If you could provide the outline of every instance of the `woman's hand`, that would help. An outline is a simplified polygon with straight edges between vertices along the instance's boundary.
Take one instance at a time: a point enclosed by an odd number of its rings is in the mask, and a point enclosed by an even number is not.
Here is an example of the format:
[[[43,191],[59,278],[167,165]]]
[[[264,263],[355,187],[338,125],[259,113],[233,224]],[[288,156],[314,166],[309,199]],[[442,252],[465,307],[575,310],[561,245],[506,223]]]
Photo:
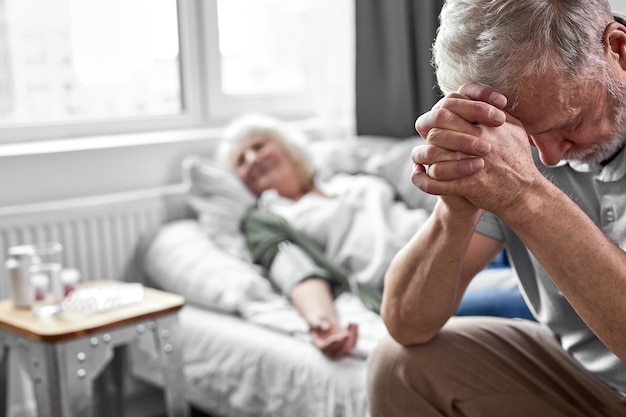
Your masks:
[[[333,359],[337,359],[350,353],[356,344],[358,337],[358,325],[351,323],[345,328],[341,328],[339,324],[334,320],[319,316],[315,316],[308,319],[312,341],[322,352]]]

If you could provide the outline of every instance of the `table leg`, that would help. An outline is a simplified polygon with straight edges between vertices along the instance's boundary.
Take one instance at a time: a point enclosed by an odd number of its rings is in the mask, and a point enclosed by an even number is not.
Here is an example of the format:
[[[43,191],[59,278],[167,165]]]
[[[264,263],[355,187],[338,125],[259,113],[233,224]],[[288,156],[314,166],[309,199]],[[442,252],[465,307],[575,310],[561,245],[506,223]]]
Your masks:
[[[18,339],[15,345],[16,352],[20,355],[33,382],[33,386],[37,407],[38,417],[49,417],[66,416],[62,397],[60,384],[56,383],[58,375],[58,371],[59,367],[56,348],[54,346]]]
[[[175,339],[173,333],[177,327],[177,315],[170,315],[158,319],[150,326],[153,332],[157,349],[157,353],[163,374],[165,401],[167,413],[168,417],[189,417],[190,411],[184,393],[184,377],[182,357],[182,349],[174,344]]]
[[[128,367],[126,363],[127,357],[127,345],[123,345],[114,348],[114,354],[109,364],[103,370],[99,376],[94,380],[95,402],[95,414],[99,417],[126,417],[125,402],[125,372]]]
[[[0,409],[0,415],[8,415],[8,388],[9,386],[7,382],[9,378],[9,374],[8,357],[10,353],[9,350],[9,346],[4,343],[4,338],[0,342]]]
[[[111,361],[114,355],[113,346],[110,342],[110,333],[105,335],[88,337],[58,344],[59,364],[59,383],[64,400],[66,412],[63,416],[74,417],[95,416],[94,403],[94,382]],[[108,404],[105,408],[109,409]]]

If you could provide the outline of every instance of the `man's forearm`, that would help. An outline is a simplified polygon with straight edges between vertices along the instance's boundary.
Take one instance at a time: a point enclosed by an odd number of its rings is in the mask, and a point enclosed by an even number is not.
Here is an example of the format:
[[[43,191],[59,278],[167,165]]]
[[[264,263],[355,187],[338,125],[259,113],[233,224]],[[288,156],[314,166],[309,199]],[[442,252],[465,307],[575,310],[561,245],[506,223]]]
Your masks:
[[[520,238],[537,259],[569,302],[592,330],[607,346],[623,360],[626,360],[626,302],[626,253],[610,240],[575,203],[555,186],[547,181],[530,193],[518,204],[502,213],[496,213]]]
[[[381,312],[392,336],[401,344],[414,344],[426,342],[432,338],[456,310],[460,299],[470,277],[461,277],[463,262],[480,212],[471,218],[463,219],[455,219],[440,200],[437,205],[433,214],[425,225],[395,257],[389,268],[385,278],[385,287]]]

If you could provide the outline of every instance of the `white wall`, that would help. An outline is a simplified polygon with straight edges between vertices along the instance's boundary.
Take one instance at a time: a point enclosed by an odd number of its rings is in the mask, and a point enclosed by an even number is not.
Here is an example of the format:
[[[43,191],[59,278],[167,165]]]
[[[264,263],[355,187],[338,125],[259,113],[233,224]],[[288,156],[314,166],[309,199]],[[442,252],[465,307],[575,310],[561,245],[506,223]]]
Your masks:
[[[192,153],[207,156],[211,155],[220,136],[220,129],[213,128],[166,131],[103,137],[67,139],[63,141],[16,144],[0,144],[0,214],[4,208],[50,201],[70,199],[125,192],[179,183],[181,179],[181,161],[184,156]],[[303,131],[313,139],[319,138],[319,121],[313,119],[303,122],[293,122],[294,128]]]
[[[17,145],[0,145],[0,211],[3,207],[55,200],[76,198],[129,191],[176,183],[180,181],[180,161],[188,153],[209,154],[219,133],[209,130],[180,131],[90,139],[69,139],[63,142]]]
[[[626,0],[608,0],[611,5],[613,10],[615,10],[621,12],[626,13]]]

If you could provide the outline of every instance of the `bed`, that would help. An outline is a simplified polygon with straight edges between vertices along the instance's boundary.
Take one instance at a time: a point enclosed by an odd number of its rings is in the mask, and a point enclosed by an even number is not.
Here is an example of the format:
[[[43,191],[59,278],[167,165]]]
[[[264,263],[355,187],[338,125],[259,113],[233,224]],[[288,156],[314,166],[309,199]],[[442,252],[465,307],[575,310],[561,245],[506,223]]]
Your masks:
[[[363,417],[368,416],[366,389],[366,358],[379,338],[386,334],[386,329],[379,316],[368,310],[358,298],[349,293],[340,295],[336,303],[341,321],[359,323],[359,342],[351,355],[339,360],[328,359],[309,342],[306,325],[288,301],[274,290],[260,268],[254,265],[239,228],[239,221],[255,200],[231,174],[218,168],[211,159],[190,154],[182,163],[185,191],[176,204],[187,204],[191,208],[189,216],[172,219],[145,238],[138,249],[137,260],[144,284],[183,295],[188,302],[181,312],[176,344],[182,346],[186,397],[193,407],[214,417]],[[363,137],[312,143],[311,151],[319,177],[329,176],[338,171],[368,172],[383,176],[398,185],[400,195],[412,206],[432,210],[436,198],[417,191],[410,182],[410,150],[421,139],[409,138],[400,141],[376,137]],[[135,373],[142,379],[158,386],[162,384],[148,347],[136,353],[134,361]],[[507,290],[516,286],[509,268],[488,271],[479,285]]]

